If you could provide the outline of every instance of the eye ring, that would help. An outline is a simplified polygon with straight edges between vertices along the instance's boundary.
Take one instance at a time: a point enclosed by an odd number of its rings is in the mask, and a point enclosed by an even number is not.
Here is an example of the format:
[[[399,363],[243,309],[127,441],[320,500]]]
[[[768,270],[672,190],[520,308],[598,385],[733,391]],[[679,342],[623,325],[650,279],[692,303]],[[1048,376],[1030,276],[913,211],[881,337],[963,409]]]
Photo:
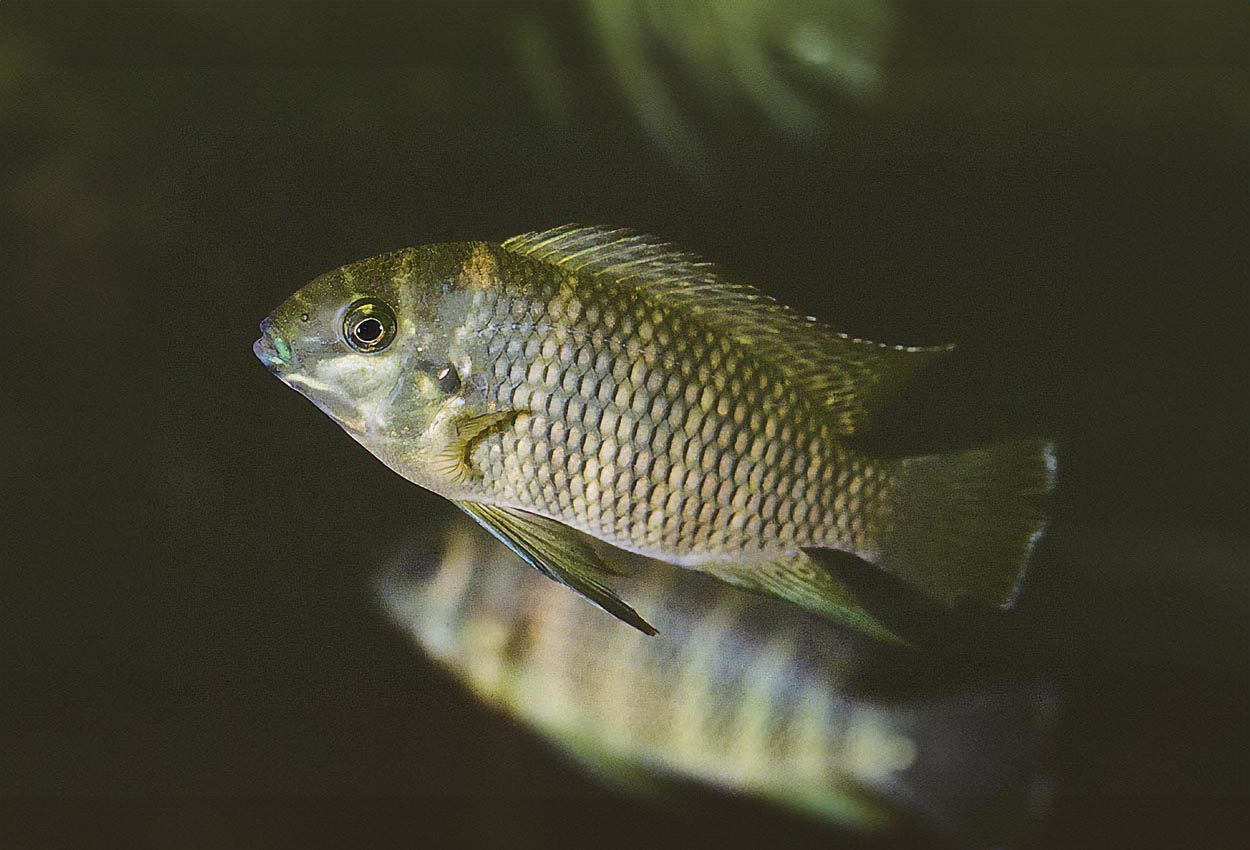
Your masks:
[[[342,337],[351,348],[362,353],[377,353],[388,347],[395,340],[397,325],[395,315],[391,307],[379,299],[365,298],[353,302],[345,312],[342,327]]]
[[[453,393],[459,390],[461,385],[461,381],[458,372],[453,364],[449,363],[436,374],[436,380],[441,391],[447,394]]]

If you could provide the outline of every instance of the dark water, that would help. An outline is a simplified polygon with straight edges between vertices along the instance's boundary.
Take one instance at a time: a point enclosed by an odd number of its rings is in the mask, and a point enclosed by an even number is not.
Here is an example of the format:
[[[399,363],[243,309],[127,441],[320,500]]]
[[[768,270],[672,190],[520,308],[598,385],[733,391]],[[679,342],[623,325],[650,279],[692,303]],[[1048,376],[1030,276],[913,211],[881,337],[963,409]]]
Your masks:
[[[350,260],[413,243],[504,236],[571,220],[627,225],[666,236],[848,332],[893,342],[959,342],[959,359],[908,402],[899,445],[953,446],[1002,435],[1043,431],[1062,441],[1056,521],[1018,615],[1031,649],[1020,663],[1054,668],[1070,695],[1058,745],[1058,799],[1036,847],[1245,846],[1249,707],[1246,299],[1250,212],[1250,28],[1244,3],[918,3],[895,6],[877,92],[857,95],[787,65],[787,82],[818,108],[815,120],[795,130],[773,113],[777,97],[703,96],[734,77],[729,63],[699,76],[676,40],[648,66],[683,120],[675,132],[621,88],[591,15],[575,4],[26,4],[0,3],[0,250],[8,329],[4,432],[5,548],[0,593],[0,846],[296,847],[332,838],[370,846],[684,845],[735,840],[854,847],[863,843],[765,809],[709,798],[684,811],[605,795],[519,729],[486,712],[422,660],[378,612],[369,583],[379,563],[412,534],[441,521],[448,508],[376,464],[328,419],[268,375],[249,351],[258,320],[306,278]],[[725,40],[730,58],[747,51],[740,34]],[[821,4],[795,3],[795,15],[823,15]]]

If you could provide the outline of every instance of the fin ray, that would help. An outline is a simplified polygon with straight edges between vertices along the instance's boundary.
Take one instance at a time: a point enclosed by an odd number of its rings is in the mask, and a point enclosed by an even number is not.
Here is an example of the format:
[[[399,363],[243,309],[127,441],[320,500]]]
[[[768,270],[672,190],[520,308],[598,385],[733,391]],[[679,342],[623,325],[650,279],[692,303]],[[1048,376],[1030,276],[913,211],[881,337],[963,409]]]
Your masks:
[[[722,280],[713,265],[664,243],[626,229],[566,225],[549,230],[521,235],[504,241],[502,248],[574,272],[599,276],[617,284],[637,287],[666,308],[687,312],[740,346],[747,346],[814,397],[816,403],[829,411],[836,428],[846,437],[866,429],[874,409],[936,356],[950,350],[953,346],[918,347],[882,345],[836,332],[811,317],[805,317],[754,288]]]
[[[932,600],[947,607],[966,599],[985,605],[1010,609],[1019,591],[1036,542],[1046,526],[1045,502],[1054,484],[1055,465],[1054,444],[1041,439],[1025,439],[957,453],[901,459],[896,492],[891,497],[893,520],[878,532],[876,564],[912,584]]]
[[[479,414],[469,415],[456,420],[453,424],[453,436],[443,448],[435,454],[431,461],[433,468],[456,484],[461,484],[475,477],[477,473],[469,464],[468,455],[474,443],[478,440],[504,427],[519,415],[520,411],[509,409]]]
[[[847,587],[805,553],[801,552],[792,556],[783,556],[769,561],[703,565],[699,569],[732,584],[778,596],[845,626],[890,643],[906,643],[903,639],[861,605]]]
[[[657,631],[613,591],[599,580],[600,575],[610,572],[594,548],[576,531],[550,519],[516,509],[467,501],[457,501],[457,505],[478,523],[531,566],[550,578],[570,588],[599,607],[645,634],[654,635]]]

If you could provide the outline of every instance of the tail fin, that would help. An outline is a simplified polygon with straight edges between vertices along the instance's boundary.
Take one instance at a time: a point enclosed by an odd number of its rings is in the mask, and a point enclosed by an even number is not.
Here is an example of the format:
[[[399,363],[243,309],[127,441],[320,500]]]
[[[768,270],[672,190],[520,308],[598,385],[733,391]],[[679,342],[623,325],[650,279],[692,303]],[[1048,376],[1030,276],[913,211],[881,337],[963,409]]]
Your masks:
[[[1043,502],[1053,485],[1055,469],[1054,444],[1030,438],[955,454],[915,457],[901,460],[895,491],[889,496],[890,521],[877,538],[877,565],[918,587],[928,598],[950,607],[964,597],[985,604],[1008,608],[1014,601],[1035,544],[1044,527]]]
[[[1059,706],[1051,688],[1043,684],[1002,683],[957,693],[926,703],[887,709],[894,717],[891,725],[908,736],[915,746],[912,764],[875,789],[904,810],[916,813],[925,824],[950,838],[955,846],[981,848],[1014,845],[1045,812],[1051,799],[1053,764],[1051,753]]]

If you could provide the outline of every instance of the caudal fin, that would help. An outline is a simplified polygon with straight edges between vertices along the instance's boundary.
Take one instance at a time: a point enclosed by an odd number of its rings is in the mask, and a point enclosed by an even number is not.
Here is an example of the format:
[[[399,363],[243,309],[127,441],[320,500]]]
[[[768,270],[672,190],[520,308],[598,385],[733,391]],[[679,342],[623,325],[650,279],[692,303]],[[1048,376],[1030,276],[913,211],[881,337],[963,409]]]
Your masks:
[[[889,518],[877,537],[877,565],[917,587],[925,596],[948,607],[964,599],[1006,608],[1013,604],[1035,545],[1045,525],[1043,503],[1053,485],[1056,466],[1053,443],[1032,438],[959,453],[908,458],[900,461],[896,487],[889,496]]]
[[[1051,687],[1040,683],[1004,683],[967,690],[928,702],[891,707],[894,725],[913,743],[913,761],[907,769],[891,777],[879,791],[951,839],[953,846],[975,848],[1014,846],[1044,813],[1050,800],[1053,736],[1059,706]]]

